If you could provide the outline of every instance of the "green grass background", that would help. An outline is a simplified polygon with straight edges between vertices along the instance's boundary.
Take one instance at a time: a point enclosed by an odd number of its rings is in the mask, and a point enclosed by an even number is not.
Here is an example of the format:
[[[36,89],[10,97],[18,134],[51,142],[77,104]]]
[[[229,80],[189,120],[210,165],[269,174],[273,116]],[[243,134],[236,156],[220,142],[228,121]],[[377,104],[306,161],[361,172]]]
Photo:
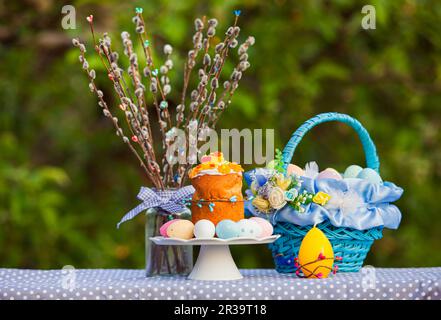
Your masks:
[[[404,214],[399,230],[385,230],[383,240],[375,242],[366,263],[383,267],[441,266],[440,242],[441,132],[441,3],[437,1],[369,1],[376,9],[376,30],[362,30],[361,25],[363,1],[338,0],[334,1],[245,0],[241,1],[109,1],[87,0],[70,1],[36,0],[0,3],[0,267],[59,268],[67,264],[80,268],[142,268],[144,264],[143,221],[142,216],[116,230],[114,225],[126,211],[137,204],[136,195],[140,186],[147,182],[132,155],[115,135],[110,123],[102,115],[92,94],[88,92],[87,81],[78,63],[78,52],[71,46],[70,37],[77,36],[89,41],[88,52],[92,51],[85,16],[94,14],[98,33],[109,31],[119,46],[119,33],[124,30],[133,31],[131,20],[136,6],[143,7],[148,29],[157,48],[168,41],[175,47],[175,68],[172,73],[173,88],[180,88],[183,58],[190,47],[194,18],[205,15],[219,19],[218,34],[232,22],[234,9],[242,9],[240,40],[254,34],[257,44],[249,51],[251,67],[246,73],[231,106],[222,117],[218,128],[275,128],[277,147],[282,148],[293,131],[304,121],[320,112],[335,111],[351,114],[365,125],[377,145],[383,178],[395,182],[406,190],[398,204]],[[333,167],[340,170],[353,163],[363,164],[363,152],[355,134],[350,128],[332,123],[319,126],[307,136],[297,151],[294,162],[301,165],[314,159],[323,167]],[[264,247],[233,247],[233,251],[240,268],[272,267],[270,252]],[[77,9],[77,29],[66,31],[61,28],[61,6],[72,3]],[[107,94],[112,91],[101,68],[100,85]],[[177,101],[176,89],[171,99]],[[90,62],[98,67],[96,59]]]

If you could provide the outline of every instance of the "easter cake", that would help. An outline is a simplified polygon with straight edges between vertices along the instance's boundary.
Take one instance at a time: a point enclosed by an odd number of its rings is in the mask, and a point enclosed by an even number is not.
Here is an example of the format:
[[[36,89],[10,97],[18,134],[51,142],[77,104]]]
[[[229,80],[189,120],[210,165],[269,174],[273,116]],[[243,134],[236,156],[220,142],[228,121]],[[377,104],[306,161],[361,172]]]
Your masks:
[[[192,184],[195,189],[192,199],[191,204],[192,219],[193,223],[203,219],[211,221],[216,225],[220,220],[229,219],[236,222],[244,218],[244,205],[242,191],[242,175],[243,169],[239,164],[226,161],[221,152],[214,152],[201,158],[201,163],[190,170],[189,175]]]

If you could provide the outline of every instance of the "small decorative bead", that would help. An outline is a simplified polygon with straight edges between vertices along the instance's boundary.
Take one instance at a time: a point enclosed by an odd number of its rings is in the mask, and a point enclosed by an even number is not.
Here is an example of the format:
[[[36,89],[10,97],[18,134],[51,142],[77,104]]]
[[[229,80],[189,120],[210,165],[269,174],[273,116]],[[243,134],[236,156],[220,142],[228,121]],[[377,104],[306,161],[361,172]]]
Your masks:
[[[135,11],[137,14],[142,14],[143,12],[143,8],[139,7],[137,7],[136,6]]]
[[[167,108],[168,106],[168,105],[167,101],[161,101],[160,106],[161,109],[163,110]]]

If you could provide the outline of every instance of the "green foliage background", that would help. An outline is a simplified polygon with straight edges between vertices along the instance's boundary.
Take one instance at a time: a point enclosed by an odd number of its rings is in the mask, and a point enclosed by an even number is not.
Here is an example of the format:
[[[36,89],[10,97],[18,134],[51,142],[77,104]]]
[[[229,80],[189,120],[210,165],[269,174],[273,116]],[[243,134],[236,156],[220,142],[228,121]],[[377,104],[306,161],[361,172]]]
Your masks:
[[[94,14],[98,32],[110,31],[118,41],[121,30],[133,31],[131,20],[135,6],[142,6],[149,30],[158,48],[166,41],[172,43],[182,59],[175,61],[173,86],[179,88],[183,58],[190,47],[194,18],[205,14],[220,20],[219,31],[233,21],[232,9],[240,8],[243,13],[240,21],[241,39],[254,34],[257,43],[250,51],[251,68],[247,71],[232,105],[219,124],[219,128],[275,128],[277,147],[283,147],[290,135],[303,121],[320,112],[335,111],[351,114],[363,123],[376,143],[382,164],[382,177],[404,187],[405,194],[398,204],[404,216],[399,230],[385,232],[384,239],[375,243],[366,263],[384,267],[441,266],[440,242],[441,132],[441,1],[369,1],[377,10],[376,30],[363,30],[360,25],[362,17],[361,10],[366,1],[295,1],[283,0],[203,1],[199,0],[173,1],[109,1],[87,0],[69,1],[37,0],[32,1],[0,1],[0,267],[59,268],[67,264],[80,268],[142,268],[144,264],[143,221],[141,217],[117,230],[114,225],[126,211],[137,204],[136,196],[139,186],[147,183],[136,161],[115,135],[110,123],[104,118],[87,86],[87,81],[70,40],[74,35],[89,40],[89,60],[92,49],[85,19],[88,14]],[[306,161],[315,160],[323,167],[333,167],[340,170],[353,163],[363,164],[363,154],[358,140],[350,128],[332,123],[316,128],[302,143],[293,161],[303,166]],[[258,247],[237,247],[233,251],[240,267],[272,267],[269,251]],[[61,27],[61,6],[72,3],[77,9],[77,29],[65,31]],[[111,88],[103,72],[100,83],[108,94]]]

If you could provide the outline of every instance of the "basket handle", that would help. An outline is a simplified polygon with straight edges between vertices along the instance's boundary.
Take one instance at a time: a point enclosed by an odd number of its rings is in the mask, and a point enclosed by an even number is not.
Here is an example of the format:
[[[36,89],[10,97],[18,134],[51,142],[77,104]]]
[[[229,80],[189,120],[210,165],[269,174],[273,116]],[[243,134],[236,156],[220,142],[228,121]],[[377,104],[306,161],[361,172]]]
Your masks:
[[[308,131],[319,124],[327,122],[336,121],[350,125],[357,133],[363,147],[365,155],[367,167],[379,172],[380,164],[375,145],[369,135],[366,129],[362,126],[360,122],[348,115],[334,112],[326,113],[319,114],[303,123],[293,134],[282,152],[285,169],[291,161],[297,147],[301,140]]]

